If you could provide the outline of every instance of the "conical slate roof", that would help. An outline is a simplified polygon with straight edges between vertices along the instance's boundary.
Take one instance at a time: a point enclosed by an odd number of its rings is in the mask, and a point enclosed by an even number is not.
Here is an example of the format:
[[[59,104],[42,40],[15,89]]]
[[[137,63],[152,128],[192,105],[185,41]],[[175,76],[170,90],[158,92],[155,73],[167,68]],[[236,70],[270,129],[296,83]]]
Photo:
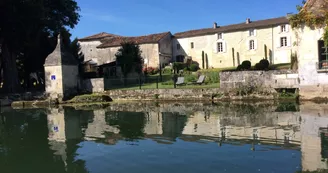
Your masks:
[[[77,65],[78,63],[77,61],[71,53],[67,51],[62,43],[62,39],[60,34],[59,33],[58,38],[57,45],[53,52],[46,58],[44,66],[50,66],[67,65]]]
[[[319,17],[323,17],[325,15],[325,11],[327,11],[328,9],[328,0],[307,0],[307,1],[303,8],[304,9],[309,12]]]

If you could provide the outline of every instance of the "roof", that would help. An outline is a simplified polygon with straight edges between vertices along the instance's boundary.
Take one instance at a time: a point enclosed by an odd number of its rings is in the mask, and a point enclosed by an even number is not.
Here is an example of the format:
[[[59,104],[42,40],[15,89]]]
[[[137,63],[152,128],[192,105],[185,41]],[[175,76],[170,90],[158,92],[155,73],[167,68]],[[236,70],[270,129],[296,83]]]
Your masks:
[[[327,11],[328,7],[328,0],[307,0],[307,1],[304,6],[303,9],[306,9],[304,10],[308,11],[317,16],[322,17],[325,15],[325,11]]]
[[[77,65],[78,63],[77,61],[71,53],[66,50],[64,45],[62,43],[62,38],[60,34],[58,36],[58,40],[57,45],[53,52],[46,58],[44,66],[50,66],[67,65]]]
[[[229,32],[241,30],[245,30],[253,28],[259,28],[266,27],[274,25],[285,24],[289,23],[287,17],[278,17],[280,18],[275,18],[263,20],[253,21],[247,25],[246,22],[238,24],[234,24],[225,26],[221,26],[217,28],[207,28],[195,30],[192,30],[184,32],[176,33],[174,36],[177,38],[191,37],[196,36],[200,36],[210,34],[214,34],[220,32]]]
[[[120,43],[129,42],[133,42],[137,44],[157,43],[163,38],[169,34],[172,34],[169,32],[162,32],[164,33],[160,33],[148,35],[135,37],[118,37],[106,38],[106,39],[103,44],[100,45],[96,48],[103,48],[120,46],[122,44]]]
[[[79,39],[79,41],[90,41],[99,40],[109,37],[118,37],[118,35],[111,34],[109,33],[104,32],[100,33],[86,37]]]

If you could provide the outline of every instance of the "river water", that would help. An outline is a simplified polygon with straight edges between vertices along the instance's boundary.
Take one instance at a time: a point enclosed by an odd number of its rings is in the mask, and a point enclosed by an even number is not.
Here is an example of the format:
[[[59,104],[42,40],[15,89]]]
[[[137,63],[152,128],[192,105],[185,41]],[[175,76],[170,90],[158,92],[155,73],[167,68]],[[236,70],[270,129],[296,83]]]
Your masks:
[[[274,103],[268,102],[252,103],[137,103],[114,103],[110,105],[99,107],[54,108],[16,109],[2,108],[0,122],[0,173],[106,173],[110,172],[119,173],[198,173],[202,172],[211,173],[252,173],[256,172],[273,173],[294,173],[304,171],[314,171],[320,169],[328,169],[327,159],[328,155],[328,105],[323,104],[307,103],[300,105],[293,103]]]

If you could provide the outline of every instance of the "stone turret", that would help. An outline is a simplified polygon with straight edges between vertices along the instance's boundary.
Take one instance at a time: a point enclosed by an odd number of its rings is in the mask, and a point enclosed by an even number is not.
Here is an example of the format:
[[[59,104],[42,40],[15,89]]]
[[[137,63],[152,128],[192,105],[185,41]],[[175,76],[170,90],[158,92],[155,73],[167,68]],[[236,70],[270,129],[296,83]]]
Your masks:
[[[45,78],[46,92],[50,97],[52,99],[69,97],[77,94],[79,84],[78,65],[77,61],[71,53],[67,51],[63,43],[60,35],[58,35],[58,40],[57,45],[53,52],[46,58],[44,66],[45,68]]]

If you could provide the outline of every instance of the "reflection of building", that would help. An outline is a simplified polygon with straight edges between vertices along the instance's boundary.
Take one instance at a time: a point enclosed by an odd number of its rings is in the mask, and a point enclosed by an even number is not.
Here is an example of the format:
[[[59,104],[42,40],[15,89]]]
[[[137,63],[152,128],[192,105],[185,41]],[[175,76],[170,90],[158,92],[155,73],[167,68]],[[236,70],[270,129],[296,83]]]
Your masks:
[[[328,107],[319,105],[302,105],[301,108],[302,121],[301,130],[302,138],[301,142],[302,160],[302,166],[304,171],[314,171],[318,169],[328,169],[327,159],[325,155],[322,155],[326,152],[323,149],[328,145],[321,139],[321,135],[326,136],[325,130],[320,130],[328,128]]]
[[[67,154],[66,152],[67,146],[65,142],[66,141],[65,126],[65,119],[64,110],[62,109],[50,109],[47,117],[48,121],[48,127],[49,133],[48,137],[50,148],[50,149],[54,151],[54,155],[60,156],[62,160],[65,164],[66,165]]]
[[[300,139],[299,127],[300,125],[299,120],[299,116],[292,113],[276,113],[256,114],[240,116],[236,116],[232,113],[229,115],[223,115],[212,113],[197,112],[189,118],[186,126],[183,132],[184,135],[197,135],[215,137],[221,137],[226,139],[239,140],[259,140],[266,143],[273,143],[280,144],[289,143],[300,144]]]
[[[105,138],[104,132],[108,132],[119,133],[119,129],[115,128],[117,127],[110,126],[106,123],[105,118],[105,110],[96,110],[93,112],[94,114],[93,122],[89,123],[88,126],[88,127],[85,132],[85,138],[87,139],[98,138]]]

